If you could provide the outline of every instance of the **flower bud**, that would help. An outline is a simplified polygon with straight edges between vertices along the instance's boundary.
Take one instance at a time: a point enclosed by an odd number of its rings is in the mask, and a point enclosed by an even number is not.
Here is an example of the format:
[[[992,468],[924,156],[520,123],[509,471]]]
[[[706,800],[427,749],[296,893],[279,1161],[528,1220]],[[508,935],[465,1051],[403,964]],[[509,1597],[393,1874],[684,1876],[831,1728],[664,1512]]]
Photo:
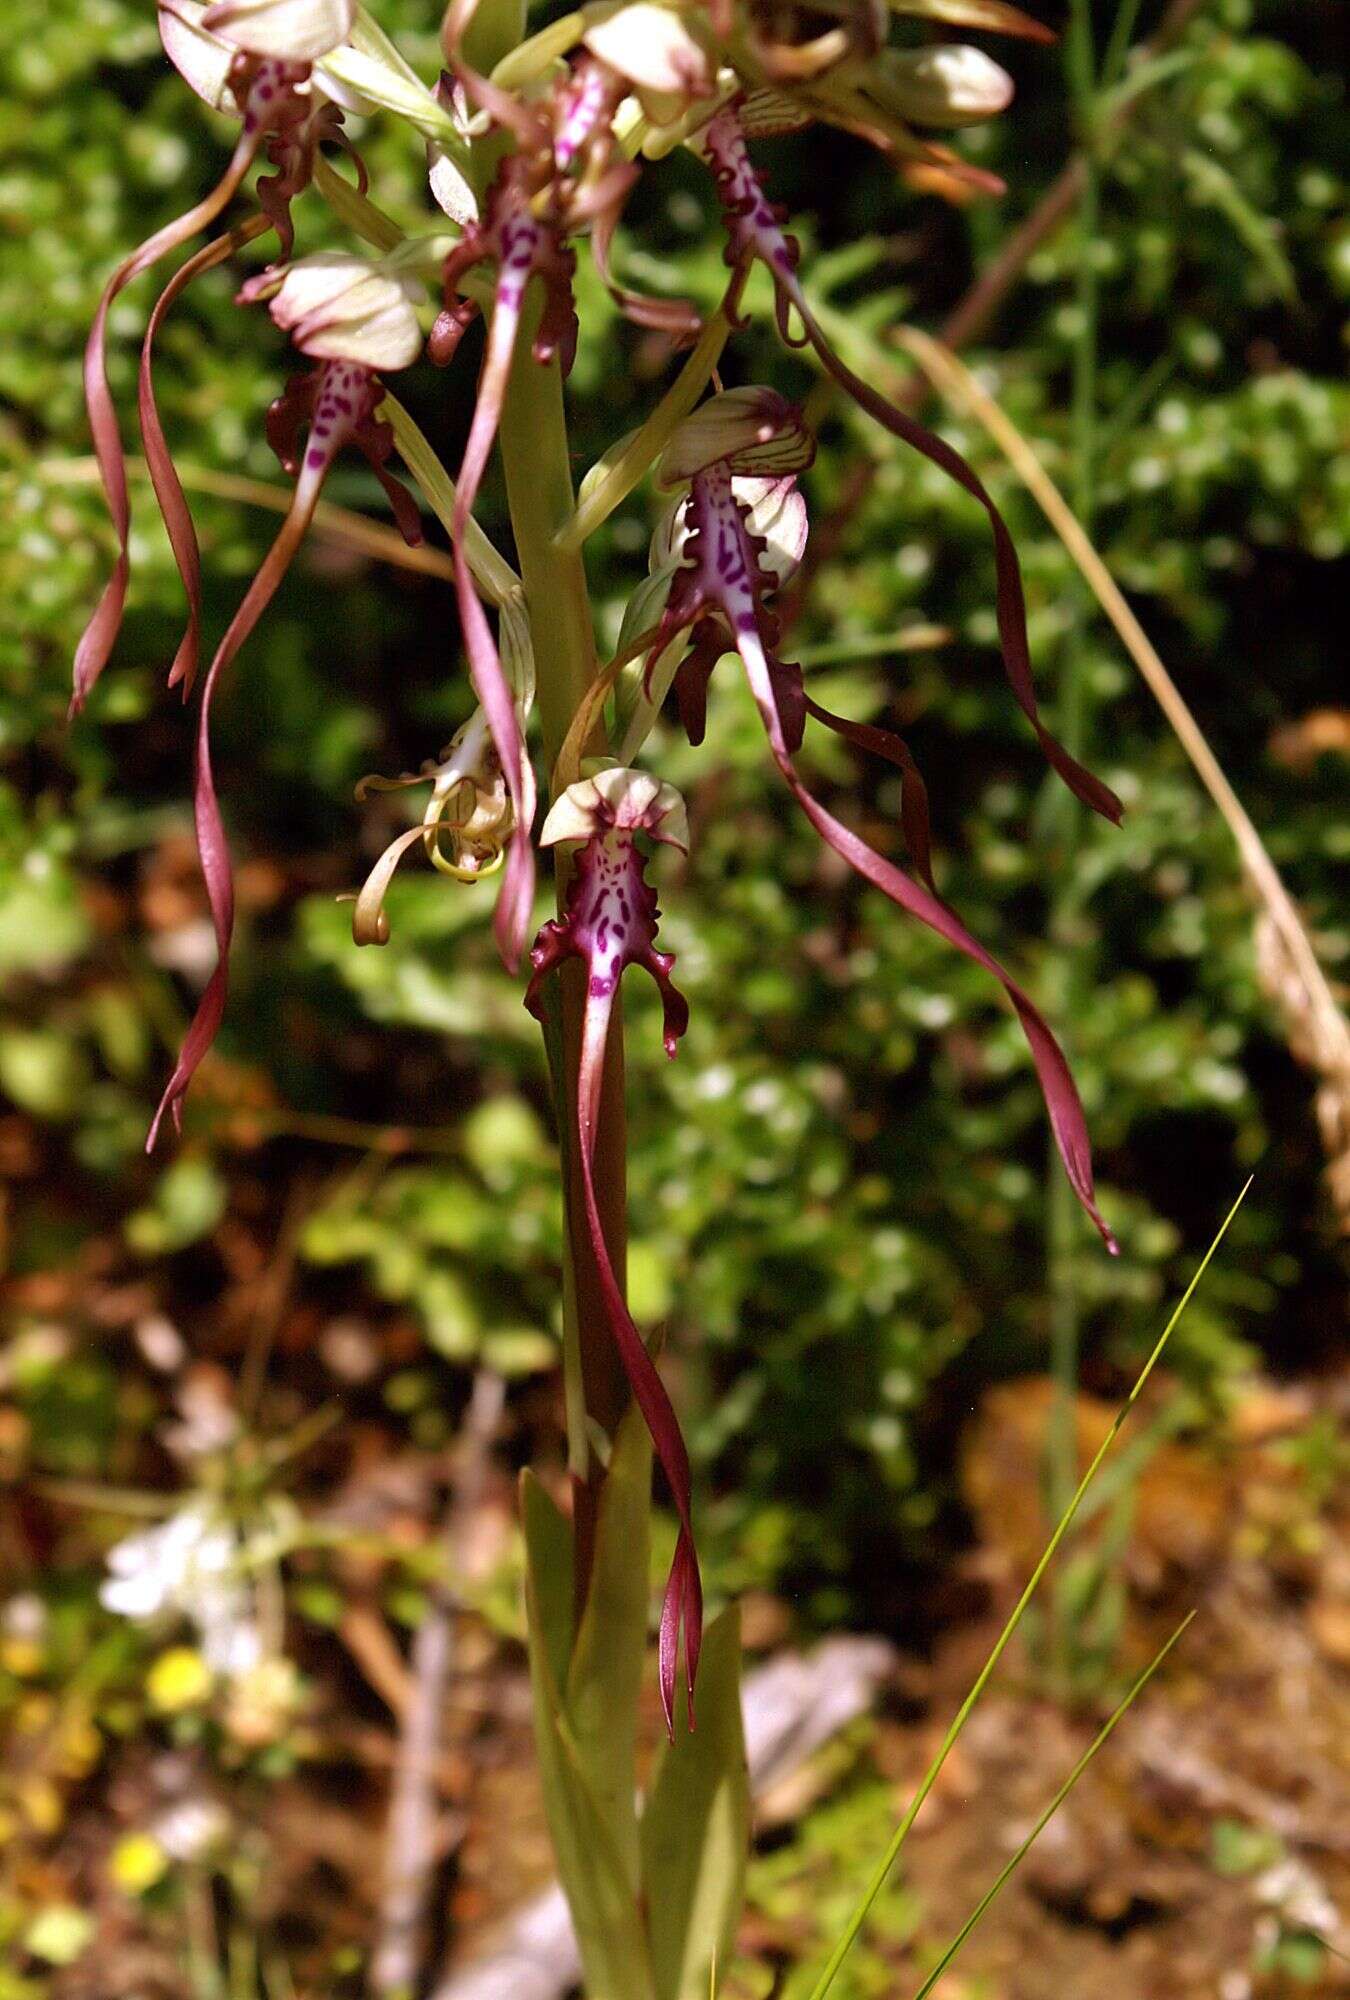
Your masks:
[[[814,440],[803,424],[799,409],[769,387],[751,386],[718,393],[701,404],[677,427],[659,463],[655,483],[665,490],[685,483],[711,464],[723,462],[733,474],[782,475],[798,472],[812,464],[815,448]]]
[[[648,772],[614,765],[570,785],[551,806],[540,835],[541,845],[550,846],[569,841],[586,841],[596,834],[611,830],[644,832],[654,839],[688,852],[689,834],[686,807],[678,790]]]
[[[953,129],[982,122],[1003,113],[1015,94],[1011,76],[978,48],[967,45],[935,45],[907,50],[886,50],[868,66],[866,86],[869,95],[901,118],[919,125]]]
[[[299,350],[316,358],[345,360],[380,371],[410,366],[422,349],[422,335],[414,307],[422,289],[415,281],[346,251],[320,252],[286,266],[269,307],[275,323],[290,333]],[[248,303],[262,296],[276,284],[276,273],[267,273],[244,287],[240,295]]]
[[[316,61],[348,39],[356,19],[356,0],[216,0],[206,10],[201,22],[208,31],[221,36],[235,48],[254,54],[298,62]]]
[[[645,92],[681,99],[710,94],[716,72],[708,54],[695,37],[688,22],[673,8],[656,4],[654,0],[635,0],[589,28],[582,38],[587,49],[615,73]]]

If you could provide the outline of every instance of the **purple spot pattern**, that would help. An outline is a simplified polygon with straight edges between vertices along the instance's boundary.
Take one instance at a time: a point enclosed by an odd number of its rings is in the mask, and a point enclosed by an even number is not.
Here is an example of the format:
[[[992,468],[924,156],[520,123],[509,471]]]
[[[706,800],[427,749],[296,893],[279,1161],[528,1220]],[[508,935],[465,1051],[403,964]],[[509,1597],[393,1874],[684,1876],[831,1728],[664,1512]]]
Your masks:
[[[310,65],[242,55],[236,59],[230,78],[231,89],[243,112],[245,134],[271,130],[280,131],[294,125],[307,114],[308,106],[302,87],[307,83],[311,73]]]
[[[370,417],[379,393],[373,373],[361,365],[342,360],[327,360],[319,367],[313,393],[313,408],[300,485],[320,483],[334,457]]]
[[[565,173],[592,138],[610,109],[613,86],[605,71],[597,63],[579,66],[575,76],[575,87],[569,98],[564,100],[553,147],[555,167]]]

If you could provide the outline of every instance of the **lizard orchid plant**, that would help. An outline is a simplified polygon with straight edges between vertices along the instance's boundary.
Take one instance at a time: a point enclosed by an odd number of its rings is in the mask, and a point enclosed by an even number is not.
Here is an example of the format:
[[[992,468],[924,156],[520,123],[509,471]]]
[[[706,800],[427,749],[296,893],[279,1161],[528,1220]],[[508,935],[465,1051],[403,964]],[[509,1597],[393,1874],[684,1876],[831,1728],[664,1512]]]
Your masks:
[[[901,737],[823,708],[785,652],[774,597],[802,562],[814,441],[799,409],[766,386],[723,387],[717,373],[745,313],[752,267],[768,271],[776,330],[885,430],[944,472],[982,507],[993,537],[999,646],[1013,692],[1053,769],[1081,800],[1112,820],[1119,802],[1053,738],[1036,706],[1018,555],[993,498],[958,451],[853,373],[831,344],[802,279],[800,253],[751,156],[753,139],[827,121],[873,143],[898,164],[988,192],[999,185],[934,136],[997,115],[1012,94],[1009,78],[981,49],[963,44],[891,45],[892,16],[1045,41],[1046,30],[1002,0],[592,0],[527,38],[521,0],[453,0],[442,28],[447,68],[433,86],[417,76],[357,0],[159,0],[164,51],[206,103],[243,121],[226,170],[211,193],[121,261],[106,284],[89,339],[85,373],[90,422],[115,529],[117,560],[75,658],[74,709],[82,708],[112,652],[127,597],[130,517],[123,446],[105,370],[111,304],[135,278],[222,223],[260,162],[252,207],[185,256],[148,315],[137,398],[143,447],[187,597],[186,625],[167,680],[192,690],[202,627],[199,545],[156,409],[152,352],[165,316],[193,279],[272,230],[280,254],[243,285],[311,365],[281,386],[265,431],[295,489],[282,527],[213,654],[198,695],[195,827],[219,952],[149,1135],[181,1102],[224,1017],[233,911],[231,864],[211,763],[211,701],[296,556],[335,456],[349,445],[366,457],[407,540],[421,536],[420,505],[388,468],[394,451],[451,536],[457,609],[476,709],[450,745],[419,772],[361,788],[430,787],[423,819],[390,843],[354,901],[355,942],[387,943],[386,891],[400,859],[416,846],[447,877],[469,883],[500,872],[494,928],[506,967],[517,970],[534,913],[537,851],[554,855],[558,913],[538,932],[523,1002],[544,1024],[557,1103],[567,1213],[563,1366],[573,1508],[566,1517],[527,1475],[524,1510],[535,1717],[550,1817],[594,2000],[682,2000],[702,1992],[735,1927],[746,1816],[734,1611],[705,1630],[689,1459],[672,1402],[626,1303],[620,979],[640,964],[658,983],[670,1056],[688,1025],[646,874],[650,850],[690,844],[680,796],[638,761],[667,698],[692,745],[703,741],[709,678],[724,656],[738,656],[782,782],[823,841],[858,875],[996,978],[1022,1024],[1069,1183],[1104,1238],[1083,1111],[1064,1054],[1036,1006],[937,891],[923,778]],[[689,356],[639,432],[615,445],[574,496],[562,385],[581,337],[572,282],[582,240],[620,311]],[[678,146],[702,160],[725,233],[726,295],[704,322],[687,303],[631,291],[614,270],[615,233],[632,186]],[[818,797],[801,765],[809,722],[898,767],[906,867],[865,840]],[[584,542],[649,473],[665,501],[614,659],[598,660],[584,570]],[[393,117],[428,151],[427,226],[406,237],[322,148],[345,147],[344,113]],[[454,480],[385,384],[424,354],[457,375],[465,330],[481,314],[487,325],[467,443]],[[646,1629],[650,1464],[655,1450],[679,1523],[659,1624],[658,1680],[670,1741],[638,1817],[637,1718]],[[293,201],[314,187],[363,246],[294,257]],[[473,514],[494,449],[501,454],[520,576],[488,542]],[[552,801],[536,830],[538,776]],[[676,1714],[681,1653],[688,1719]]]

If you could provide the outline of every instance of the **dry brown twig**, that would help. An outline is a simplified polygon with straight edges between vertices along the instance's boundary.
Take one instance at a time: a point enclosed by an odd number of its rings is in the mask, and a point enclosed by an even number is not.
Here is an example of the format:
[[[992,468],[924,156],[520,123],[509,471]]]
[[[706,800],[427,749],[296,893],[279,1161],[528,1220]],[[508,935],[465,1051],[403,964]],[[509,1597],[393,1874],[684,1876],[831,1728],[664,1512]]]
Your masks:
[[[406,1696],[400,1711],[399,1746],[391,1792],[379,1926],[371,1967],[371,1992],[380,2000],[395,2000],[419,1990],[428,1902],[437,1859],[437,1771],[442,1710],[453,1657],[455,1596],[448,1574],[431,1594],[413,1641]],[[483,1493],[492,1443],[501,1421],[505,1389],[501,1378],[482,1369],[476,1377],[461,1432],[457,1467],[444,1527],[443,1554],[448,1571]]]
[[[425,543],[411,548],[395,529],[358,512],[327,501],[318,502],[312,525],[317,536],[341,543],[359,553],[422,574],[453,581],[453,559],[446,553]],[[292,501],[291,489],[261,480],[204,467],[180,464],[175,467],[183,487],[229,502],[259,507],[284,516]],[[43,461],[40,475],[50,483],[71,486],[93,486],[99,479],[97,459],[90,457]],[[144,460],[129,456],[126,469],[131,477],[149,478]]]

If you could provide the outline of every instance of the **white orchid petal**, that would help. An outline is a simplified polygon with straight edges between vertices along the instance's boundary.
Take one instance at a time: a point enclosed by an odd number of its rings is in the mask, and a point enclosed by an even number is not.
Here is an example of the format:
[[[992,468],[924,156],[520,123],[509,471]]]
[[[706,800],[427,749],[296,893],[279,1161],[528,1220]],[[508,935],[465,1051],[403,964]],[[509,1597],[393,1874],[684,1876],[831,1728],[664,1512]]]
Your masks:
[[[428,180],[432,196],[444,213],[464,229],[479,219],[477,198],[456,154],[437,141],[428,141]]]
[[[905,50],[886,50],[868,70],[864,84],[870,95],[903,118],[920,124],[949,130],[982,122],[1003,113],[1013,99],[1014,85],[1010,75],[980,49],[970,45],[944,44]]]
[[[201,26],[207,8],[202,0],[169,0],[169,4],[158,6],[158,27],[165,54],[192,90],[213,109],[241,115],[228,82],[238,50]]]
[[[277,325],[292,333],[300,350],[316,358],[345,360],[378,370],[408,367],[421,351],[422,335],[414,306],[422,291],[418,283],[346,252],[324,252],[288,265],[269,308]]]
[[[780,586],[794,574],[801,561],[808,540],[809,526],[806,502],[792,477],[779,479],[733,478],[733,491],[748,509],[750,530],[765,541],[765,548],[761,560]]]
[[[712,88],[714,72],[709,56],[678,12],[649,0],[636,0],[589,28],[583,39],[588,50],[619,75],[643,89],[671,95],[681,101],[690,95],[706,96]]]
[[[656,484],[666,490],[688,482],[696,473],[719,461],[726,463],[735,474],[783,474],[806,469],[814,454],[814,441],[802,423],[800,412],[773,389],[755,385],[723,392],[705,400],[677,427],[659,463]]]
[[[253,54],[295,62],[313,61],[327,55],[350,37],[356,16],[356,0],[215,0],[203,17],[205,26],[237,47]]]
[[[689,839],[687,813],[681,793],[649,772],[613,765],[571,785],[552,805],[540,835],[541,844],[549,846],[568,841],[585,841],[603,827],[645,831],[650,837],[688,851]]]

